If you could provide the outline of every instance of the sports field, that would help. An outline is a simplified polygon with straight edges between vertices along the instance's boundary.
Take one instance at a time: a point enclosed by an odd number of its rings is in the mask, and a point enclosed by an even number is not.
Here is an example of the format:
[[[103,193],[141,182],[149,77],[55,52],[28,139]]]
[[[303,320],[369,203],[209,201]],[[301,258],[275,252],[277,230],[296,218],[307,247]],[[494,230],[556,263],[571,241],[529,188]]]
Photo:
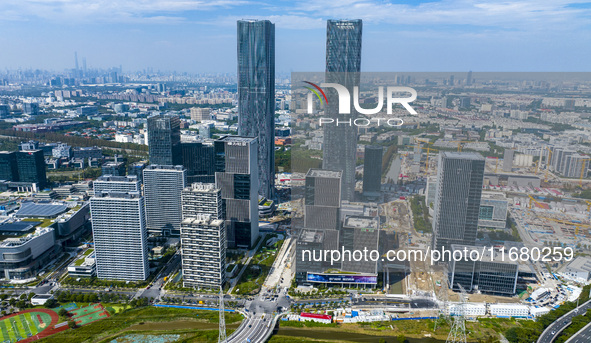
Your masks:
[[[26,338],[34,336],[43,331],[51,325],[57,323],[52,323],[52,317],[50,314],[43,311],[38,311],[32,310],[29,312],[21,312],[15,315],[4,317],[0,322],[0,326],[1,342],[14,342],[26,339]]]
[[[76,325],[81,326],[95,321],[101,319],[109,317],[108,311],[100,304],[91,304],[83,308],[75,309],[68,312],[71,317],[71,319],[75,321]]]

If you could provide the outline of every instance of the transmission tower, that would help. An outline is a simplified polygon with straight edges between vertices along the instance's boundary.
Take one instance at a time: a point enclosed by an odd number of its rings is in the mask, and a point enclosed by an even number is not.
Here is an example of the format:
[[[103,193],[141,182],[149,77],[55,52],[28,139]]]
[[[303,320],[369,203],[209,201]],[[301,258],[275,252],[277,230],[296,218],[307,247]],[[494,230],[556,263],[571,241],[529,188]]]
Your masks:
[[[448,289],[442,284],[442,285],[439,290],[438,295],[438,299],[440,300],[441,306],[439,313],[439,318],[435,321],[434,330],[435,331],[440,321],[446,322],[450,325],[452,324],[451,319],[448,306],[449,308],[448,293],[447,294]]]
[[[465,319],[467,300],[467,294],[464,288],[458,283],[461,292],[460,295],[460,301],[458,305],[455,310],[455,315],[453,318],[453,323],[448,336],[446,343],[466,343],[467,341],[465,323]]]
[[[223,291],[222,286],[220,286],[219,293],[219,332],[218,343],[226,343],[227,341],[226,331],[225,318],[224,299],[224,295]]]

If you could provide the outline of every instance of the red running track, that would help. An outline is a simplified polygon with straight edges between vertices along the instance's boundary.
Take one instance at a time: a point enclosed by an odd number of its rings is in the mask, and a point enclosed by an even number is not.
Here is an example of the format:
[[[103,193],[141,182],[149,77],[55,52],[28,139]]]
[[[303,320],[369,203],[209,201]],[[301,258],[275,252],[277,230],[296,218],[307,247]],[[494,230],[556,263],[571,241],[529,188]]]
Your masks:
[[[21,314],[33,312],[41,312],[50,315],[51,319],[51,323],[46,323],[46,328],[41,332],[36,335],[27,338],[23,340],[19,341],[19,343],[25,343],[34,341],[39,339],[44,338],[57,333],[65,330],[69,328],[67,325],[65,325],[56,329],[54,326],[59,323],[59,318],[58,314],[54,311],[46,309],[38,308],[36,309],[29,309],[0,318],[2,320],[10,318]]]

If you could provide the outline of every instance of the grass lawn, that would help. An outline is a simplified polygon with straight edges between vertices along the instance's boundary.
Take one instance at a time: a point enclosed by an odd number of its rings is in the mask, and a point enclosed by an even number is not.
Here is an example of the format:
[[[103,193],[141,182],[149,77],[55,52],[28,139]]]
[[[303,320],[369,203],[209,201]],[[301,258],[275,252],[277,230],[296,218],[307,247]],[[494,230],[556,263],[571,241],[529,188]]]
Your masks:
[[[51,318],[48,314],[40,312],[36,313],[26,313],[11,317],[0,321],[0,338],[2,342],[9,341],[14,341],[26,338],[30,336],[33,336],[42,331],[51,323]]]
[[[217,342],[217,334],[218,312],[214,311],[204,311],[185,309],[148,307],[130,309],[111,317],[96,321],[73,330],[68,330],[44,339],[43,342],[54,342],[58,343],[71,342],[107,342],[120,335],[138,332],[149,333],[166,331],[167,334],[174,333],[181,333],[189,337],[197,336],[201,338],[194,340],[186,340],[190,342],[205,342],[215,338],[212,342]],[[226,313],[226,325],[236,327],[243,318],[239,313]]]

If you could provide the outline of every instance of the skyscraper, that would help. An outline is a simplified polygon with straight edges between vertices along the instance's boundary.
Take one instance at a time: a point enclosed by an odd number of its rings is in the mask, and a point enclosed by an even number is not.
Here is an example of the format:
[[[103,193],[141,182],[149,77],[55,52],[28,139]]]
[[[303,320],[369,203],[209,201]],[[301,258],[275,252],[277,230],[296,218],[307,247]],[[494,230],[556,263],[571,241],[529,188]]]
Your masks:
[[[211,183],[215,182],[214,173],[215,173],[214,158],[214,150],[213,145],[200,142],[181,142],[181,149],[183,165],[187,171],[187,180],[188,184],[196,182],[202,182]]]
[[[326,54],[326,73],[325,78],[327,83],[336,83],[345,87],[353,95],[353,87],[359,84],[361,60],[362,26],[362,20],[328,20],[327,25]],[[342,200],[353,200],[355,185],[356,152],[357,140],[357,129],[355,125],[326,125],[324,131],[323,162],[322,169],[342,171]],[[325,113],[328,117],[342,121],[348,121],[356,115],[353,109],[350,114],[340,114],[338,108],[338,95],[334,89],[328,87],[326,94],[328,100],[325,109]]]
[[[510,172],[512,171],[514,155],[515,150],[513,149],[505,149],[504,154],[502,170],[505,172]]]
[[[381,188],[382,167],[383,153],[383,146],[375,146],[365,145],[364,161],[363,184],[363,196],[376,197],[380,196]]]
[[[305,182],[305,201],[304,228],[317,229],[339,230],[340,226],[340,215],[342,172],[317,169],[310,169],[306,175]]]
[[[26,150],[16,152],[16,156],[19,179],[20,182],[26,182],[37,183],[40,188],[44,188],[47,183],[45,159],[42,150]]]
[[[226,228],[228,235],[228,247],[244,247],[251,248],[257,240],[259,234],[258,217],[258,175],[257,160],[258,146],[257,138],[249,138],[234,136],[226,136],[214,142],[216,171],[215,175],[216,187],[221,189],[224,206],[224,215]]]
[[[474,153],[440,152],[438,160],[437,191],[434,208],[432,249],[440,250],[442,246],[449,250],[453,244],[475,245],[477,231],[485,164],[485,160],[480,154]]]
[[[104,279],[114,279],[134,281],[145,280],[149,274],[147,239],[144,211],[144,200],[138,192],[125,193],[117,192],[100,192],[90,199],[90,204],[94,245],[96,257],[97,277]]]
[[[180,121],[179,117],[175,115],[159,114],[147,118],[148,140],[150,164],[165,165],[181,165],[182,161],[180,141]]]
[[[186,184],[186,170],[181,166],[169,166],[149,165],[143,172],[144,190],[146,213],[146,223],[149,233],[158,234],[165,236],[180,236],[180,224],[182,220],[181,194]]]
[[[258,170],[259,186],[258,193],[268,198],[272,197],[275,179],[274,136],[274,120],[275,98],[274,90],[275,74],[275,26],[269,20],[239,20],[237,28],[238,35],[237,46],[238,54],[237,58],[238,62],[238,135],[244,137],[258,137]]]
[[[140,183],[137,176],[133,175],[123,176],[118,176],[104,175],[106,176],[101,176],[93,182],[93,188],[95,195],[105,191],[118,192],[141,192],[141,188]]]
[[[468,86],[472,85],[472,71],[469,71],[467,74],[466,85]]]
[[[211,120],[212,118],[210,111],[211,113],[211,108],[206,108],[194,107],[190,109],[190,115],[191,119],[197,121],[201,122],[207,120]]]
[[[184,287],[200,287],[217,289],[225,283],[226,266],[225,262],[226,256],[226,232],[223,218],[221,190],[215,188],[215,184],[205,183],[195,183],[183,190],[182,197],[182,205],[183,220],[181,224],[181,249]]]
[[[184,189],[182,193],[182,214],[183,218],[193,217],[199,214],[206,214],[215,219],[223,219],[223,210],[221,194],[221,190],[215,188],[215,184],[211,183],[194,183]]]
[[[16,152],[10,152],[2,151],[0,154],[0,180],[13,181],[18,181],[18,170],[16,156]]]

